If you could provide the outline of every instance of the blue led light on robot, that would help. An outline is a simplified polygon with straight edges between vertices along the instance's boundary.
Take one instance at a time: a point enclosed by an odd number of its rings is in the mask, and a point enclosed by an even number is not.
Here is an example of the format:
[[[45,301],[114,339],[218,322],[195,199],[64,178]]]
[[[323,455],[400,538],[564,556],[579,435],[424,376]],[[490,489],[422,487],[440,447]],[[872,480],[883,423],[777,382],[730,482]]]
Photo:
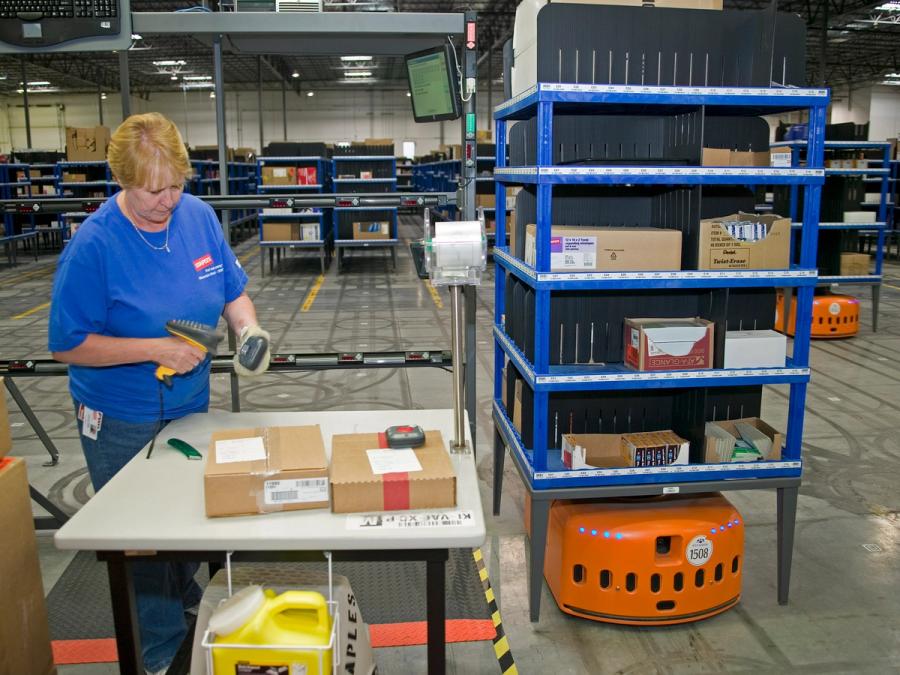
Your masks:
[[[579,529],[579,533],[583,533],[585,532],[585,528],[584,527],[580,527]]]
[[[592,529],[591,531],[591,535],[594,536],[596,536],[598,532],[597,531],[596,529]]]
[[[605,539],[606,538],[610,538],[610,536],[611,536],[609,531],[604,531],[603,535]]]
[[[615,537],[617,540],[621,540],[623,538],[623,534],[621,533],[616,533]]]

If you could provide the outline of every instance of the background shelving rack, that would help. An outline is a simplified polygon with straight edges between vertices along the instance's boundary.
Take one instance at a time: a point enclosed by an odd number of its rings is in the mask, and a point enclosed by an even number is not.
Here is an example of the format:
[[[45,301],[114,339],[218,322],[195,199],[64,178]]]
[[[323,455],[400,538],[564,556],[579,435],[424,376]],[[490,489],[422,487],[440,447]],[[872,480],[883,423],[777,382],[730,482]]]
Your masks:
[[[343,272],[345,249],[356,248],[370,249],[375,248],[390,248],[392,269],[396,270],[396,247],[398,243],[398,207],[360,207],[349,204],[336,206],[333,210],[333,234],[339,272]],[[389,192],[397,192],[397,168],[394,155],[342,155],[334,154],[332,158],[334,175],[332,183],[335,194],[355,194]],[[352,229],[352,222],[377,221],[387,216],[389,233],[388,238],[370,239],[354,239]],[[373,172],[371,178],[360,178],[362,170]],[[358,217],[362,221],[354,221]],[[349,232],[350,236],[344,236]]]
[[[548,519],[552,499],[577,499],[762,488],[777,488],[778,572],[778,601],[787,603],[797,499],[802,470],[801,449],[803,416],[808,379],[812,299],[816,278],[815,266],[820,192],[824,180],[823,147],[828,91],[824,89],[723,88],[557,84],[540,84],[495,108],[497,237],[506,235],[506,183],[535,184],[537,221],[536,264],[534,268],[511,256],[506,247],[495,247],[495,379],[493,409],[494,423],[494,514],[499,513],[506,447],[531,497],[529,596],[531,621],[539,618]],[[738,185],[805,184],[800,264],[785,270],[745,270],[624,273],[549,273],[551,205],[554,186],[570,184],[609,185]],[[797,287],[797,328],[792,354],[784,368],[689,371],[655,373],[637,372],[620,367],[549,366],[549,320],[551,291],[696,288],[723,289],[750,287],[764,288]],[[567,470],[547,446],[548,408],[550,392],[725,387],[763,384],[790,384],[787,434],[781,461],[614,469]],[[598,112],[627,111],[637,106],[679,106],[727,114],[760,115],[807,108],[809,112],[809,160],[807,168],[722,168],[691,166],[553,166],[553,118],[560,109]],[[534,293],[534,334],[534,363],[530,363],[507,335],[504,325],[506,272],[525,283]],[[533,393],[533,448],[525,448],[503,403],[502,374],[507,361],[518,369]],[[536,166],[506,166],[507,122],[536,118],[537,158]]]
[[[874,256],[874,270],[871,274],[859,276],[827,275],[819,277],[819,284],[826,287],[835,284],[870,285],[872,289],[872,322],[873,332],[877,332],[884,257],[887,230],[891,225],[893,217],[893,203],[890,188],[891,181],[890,157],[891,145],[886,142],[852,141],[827,141],[823,142],[825,150],[844,151],[862,150],[879,152],[883,157],[867,161],[875,163],[881,163],[881,167],[849,168],[825,168],[825,175],[862,177],[866,181],[879,183],[880,198],[878,202],[862,202],[861,207],[877,207],[878,211],[875,222],[862,223],[844,222],[819,222],[819,229],[874,234],[875,251]],[[804,154],[808,142],[795,140],[774,143],[771,147],[786,147],[791,150],[791,166],[798,167],[808,163]],[[801,230],[802,223],[797,222],[798,204],[798,186],[792,186],[790,192],[790,214],[794,232]],[[790,314],[790,300],[786,297],[784,317],[786,321]]]
[[[186,184],[188,192],[198,196],[221,195],[221,186],[218,161],[192,158],[191,163],[194,173]],[[256,163],[230,161],[226,163],[228,174],[228,194],[233,195],[256,194],[255,184]],[[251,232],[258,213],[255,209],[234,209],[230,211],[229,228],[233,244],[243,239]],[[222,210],[217,210],[218,218],[222,218]]]
[[[20,241],[26,249],[29,245],[34,246],[33,253],[36,259],[37,248],[36,237],[33,233],[33,219],[30,215],[23,217],[29,219],[29,224],[26,228],[14,214],[4,214],[3,219],[3,230],[0,234],[0,238],[8,260],[11,265],[17,261],[17,248]],[[27,198],[31,196],[30,168],[28,164],[20,163],[0,163],[0,198],[7,199]]]
[[[109,166],[105,160],[97,161],[74,161],[56,162],[56,190],[59,197],[108,197],[114,194],[119,190],[119,186],[113,179]],[[63,245],[70,239],[81,222],[89,216],[91,212],[87,211],[74,211],[60,214],[59,219],[62,235]],[[78,173],[85,172],[86,181],[73,181],[65,174]]]
[[[29,196],[33,198],[52,198],[57,196],[56,185],[56,163],[41,162],[29,164],[29,180],[31,187]],[[35,231],[45,247],[52,248],[62,248],[62,228],[55,214],[38,214],[29,216],[30,225]]]
[[[265,274],[265,258],[268,251],[270,273],[274,271],[283,251],[298,249],[316,250],[319,256],[321,273],[324,274],[330,259],[333,246],[333,237],[328,222],[328,210],[320,208],[295,208],[289,197],[294,193],[319,194],[330,191],[332,160],[318,156],[280,156],[276,157],[258,157],[256,165],[256,192],[260,194],[285,196],[283,203],[258,211],[260,255],[262,273]],[[263,183],[263,169],[267,166],[316,168],[316,184],[279,185]],[[264,236],[266,223],[299,223],[301,232],[304,224],[317,224],[318,229],[316,238],[307,239],[265,240]]]

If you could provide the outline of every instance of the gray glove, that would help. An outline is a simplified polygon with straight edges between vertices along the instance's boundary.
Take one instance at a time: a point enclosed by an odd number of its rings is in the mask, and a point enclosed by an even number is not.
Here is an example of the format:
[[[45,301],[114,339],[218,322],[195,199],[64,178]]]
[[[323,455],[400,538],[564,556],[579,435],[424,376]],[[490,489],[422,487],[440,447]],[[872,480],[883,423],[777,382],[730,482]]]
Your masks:
[[[245,326],[241,331],[238,343],[238,347],[233,360],[235,372],[240,376],[251,377],[259,375],[267,370],[270,362],[270,335],[257,324]]]

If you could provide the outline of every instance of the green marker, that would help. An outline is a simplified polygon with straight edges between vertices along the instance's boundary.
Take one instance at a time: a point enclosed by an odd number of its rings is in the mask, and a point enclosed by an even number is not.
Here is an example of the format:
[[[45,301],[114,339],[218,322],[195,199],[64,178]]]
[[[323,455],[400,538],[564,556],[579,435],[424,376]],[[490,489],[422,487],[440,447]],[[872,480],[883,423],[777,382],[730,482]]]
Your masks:
[[[166,442],[171,446],[179,451],[183,454],[190,460],[201,460],[202,456],[193,446],[182,440],[175,438],[171,438]]]

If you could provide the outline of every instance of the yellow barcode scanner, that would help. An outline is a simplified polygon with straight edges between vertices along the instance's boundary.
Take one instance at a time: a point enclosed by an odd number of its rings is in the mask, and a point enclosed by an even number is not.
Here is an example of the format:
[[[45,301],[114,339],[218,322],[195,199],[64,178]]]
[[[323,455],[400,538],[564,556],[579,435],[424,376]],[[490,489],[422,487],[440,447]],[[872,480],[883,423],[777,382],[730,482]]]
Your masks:
[[[216,356],[218,344],[224,339],[224,333],[218,331],[216,327],[193,321],[181,320],[171,320],[166,323],[166,329],[169,334],[183,340],[207,353],[212,357]],[[172,377],[177,372],[169,367],[159,365],[156,370],[155,375],[157,379],[165,383],[167,387],[172,387]]]

